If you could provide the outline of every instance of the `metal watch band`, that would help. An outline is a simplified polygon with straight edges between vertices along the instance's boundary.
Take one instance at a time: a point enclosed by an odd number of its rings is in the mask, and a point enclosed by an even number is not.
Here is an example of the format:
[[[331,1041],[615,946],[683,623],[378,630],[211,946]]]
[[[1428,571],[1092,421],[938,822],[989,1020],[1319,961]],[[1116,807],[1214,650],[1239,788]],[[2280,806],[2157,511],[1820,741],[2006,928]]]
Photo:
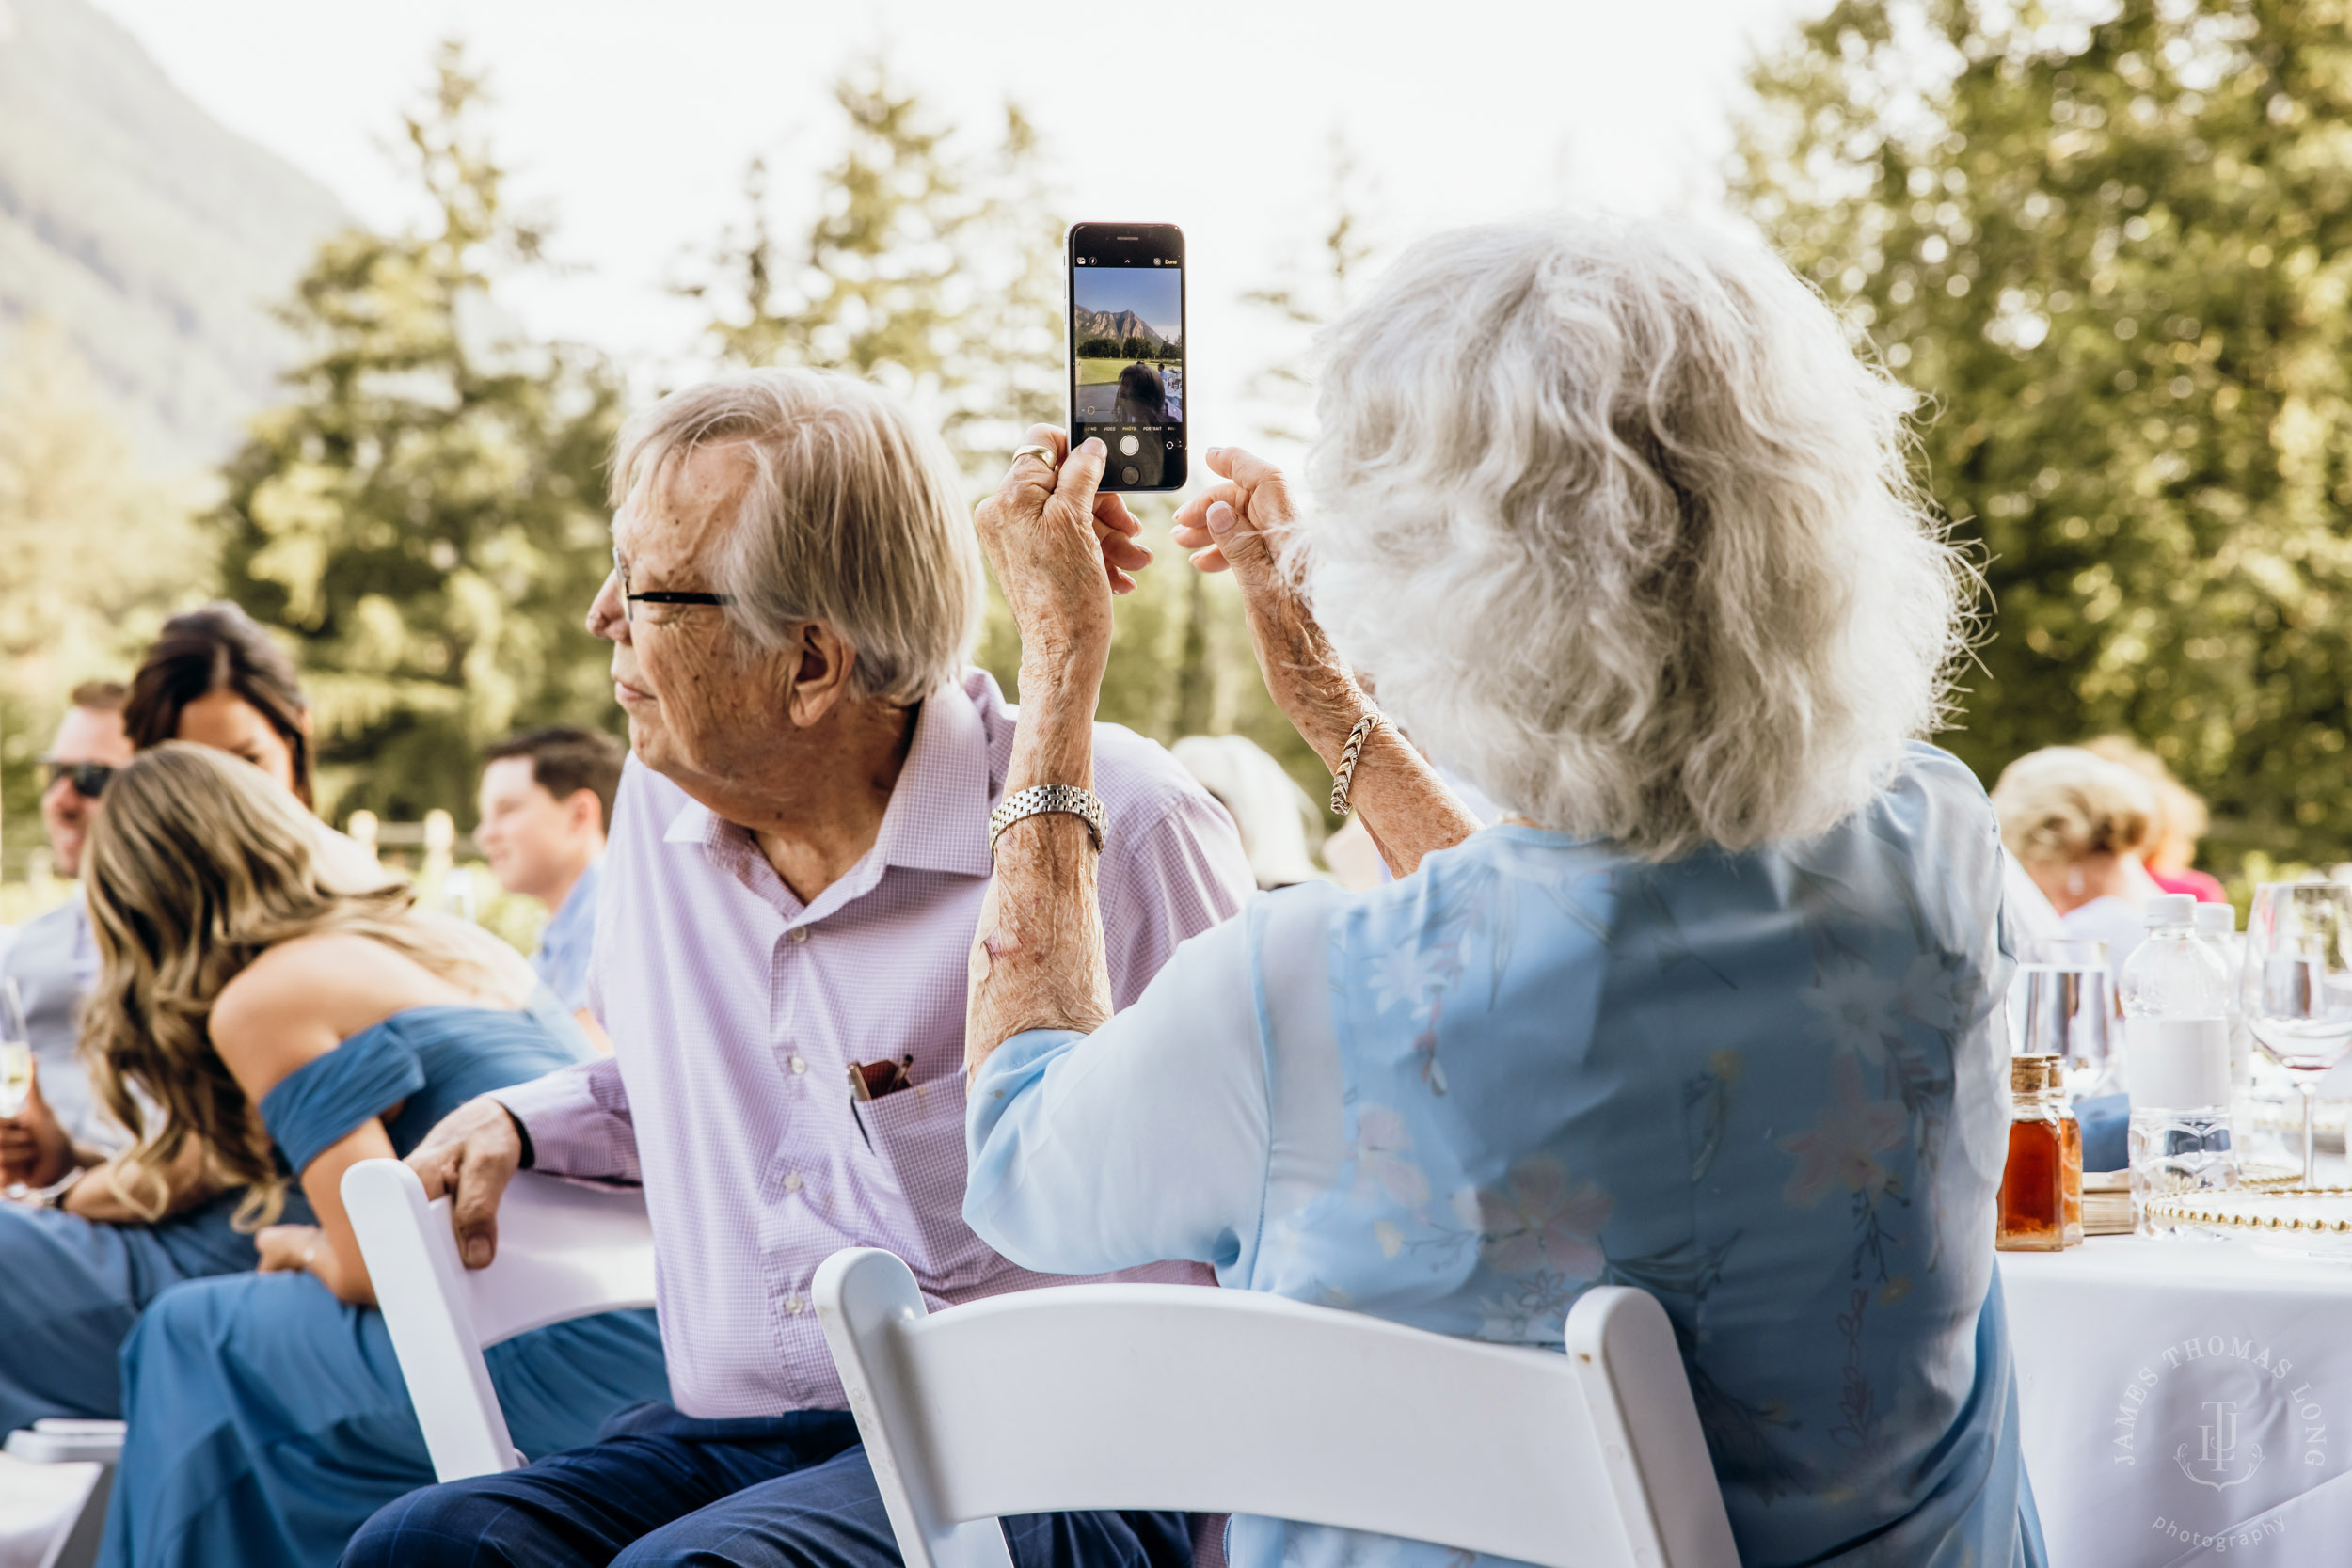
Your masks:
[[[1012,823],[1036,815],[1059,813],[1077,816],[1086,823],[1097,852],[1103,850],[1107,818],[1102,801],[1091,792],[1074,785],[1048,784],[1028,787],[1006,798],[991,814],[989,848],[993,860],[997,839]]]

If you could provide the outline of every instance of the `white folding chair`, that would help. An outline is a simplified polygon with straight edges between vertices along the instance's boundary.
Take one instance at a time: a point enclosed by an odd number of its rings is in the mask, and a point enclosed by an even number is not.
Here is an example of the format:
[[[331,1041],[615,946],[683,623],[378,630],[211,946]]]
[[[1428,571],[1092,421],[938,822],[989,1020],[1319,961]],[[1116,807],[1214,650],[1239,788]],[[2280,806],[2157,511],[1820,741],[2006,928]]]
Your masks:
[[[120,1420],[40,1418],[30,1427],[8,1433],[4,1450],[12,1457],[33,1465],[74,1467],[57,1471],[58,1505],[44,1528],[55,1529],[45,1552],[39,1560],[40,1568],[90,1568],[96,1561],[116,1468],[127,1426]],[[79,1502],[72,1497],[75,1481],[82,1483]]]
[[[426,1202],[419,1178],[398,1160],[377,1159],[358,1163],[343,1177],[342,1192],[439,1481],[445,1481],[516,1468],[525,1461],[514,1447],[482,1354],[486,1347],[537,1327],[594,1313],[654,1304],[653,1235],[640,1192],[599,1187],[523,1172],[508,1185],[498,1212],[498,1254],[489,1268],[469,1271],[458,1257],[447,1198]]]
[[[1606,1286],[1586,1291],[1567,1318],[1565,1356],[1457,1338],[1258,1293],[1168,1286],[1093,1285],[1019,1291],[928,1315],[908,1266],[884,1250],[836,1252],[817,1272],[813,1296],[907,1568],[1010,1568],[998,1514],[1138,1508],[1263,1515],[1401,1536],[1563,1568],[1738,1568],[1738,1558],[1669,1320],[1645,1291]]]

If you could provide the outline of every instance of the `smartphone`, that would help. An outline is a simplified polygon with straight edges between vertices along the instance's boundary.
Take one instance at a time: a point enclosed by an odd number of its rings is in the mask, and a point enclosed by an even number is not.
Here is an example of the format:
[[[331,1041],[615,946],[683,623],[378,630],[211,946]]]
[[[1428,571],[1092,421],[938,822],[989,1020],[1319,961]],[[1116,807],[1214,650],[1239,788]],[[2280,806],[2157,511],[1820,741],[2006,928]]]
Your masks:
[[[1072,226],[1068,240],[1068,326],[1072,446],[1097,436],[1109,448],[1104,489],[1121,491],[1176,490],[1185,483],[1187,463],[1184,325],[1184,235],[1171,224],[1086,222]]]

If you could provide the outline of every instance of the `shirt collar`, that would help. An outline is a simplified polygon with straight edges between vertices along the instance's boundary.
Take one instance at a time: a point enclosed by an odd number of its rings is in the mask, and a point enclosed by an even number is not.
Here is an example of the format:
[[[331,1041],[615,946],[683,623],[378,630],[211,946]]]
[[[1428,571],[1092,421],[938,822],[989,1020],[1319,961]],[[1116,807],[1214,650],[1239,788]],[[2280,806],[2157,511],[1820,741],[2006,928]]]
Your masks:
[[[953,683],[944,685],[921,705],[908,756],[897,782],[869,862],[984,878],[991,870],[987,835],[992,794],[988,737],[970,694]]]
[[[872,847],[851,871],[819,896],[816,908],[829,910],[873,889],[886,865],[983,878],[989,874],[988,820],[993,796],[990,741],[977,704],[985,694],[970,689],[966,684],[946,683],[920,705],[910,747]],[[664,831],[665,843],[700,845],[724,861],[758,852],[745,831],[722,819],[690,797]]]

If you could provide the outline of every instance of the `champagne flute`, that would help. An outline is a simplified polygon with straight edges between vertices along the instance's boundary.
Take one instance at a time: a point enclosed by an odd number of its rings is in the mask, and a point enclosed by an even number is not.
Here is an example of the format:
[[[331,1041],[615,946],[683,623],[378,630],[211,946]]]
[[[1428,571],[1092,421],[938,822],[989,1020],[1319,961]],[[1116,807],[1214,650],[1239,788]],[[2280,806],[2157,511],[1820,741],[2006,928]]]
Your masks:
[[[2246,1019],[2255,1041],[2291,1076],[2303,1101],[2302,1186],[2315,1186],[2314,1105],[2318,1082],[2352,1050],[2352,887],[2317,879],[2300,882],[2261,884],[2249,911],[2242,995]]]
[[[33,1082],[33,1058],[27,1017],[17,981],[12,977],[0,977],[0,1117],[11,1117],[22,1112],[29,1098]],[[6,1177],[8,1196],[22,1196],[25,1187],[13,1171]]]
[[[0,978],[0,1117],[12,1117],[22,1112],[29,1097],[33,1080],[33,1059],[28,1022],[18,984],[13,977]]]

